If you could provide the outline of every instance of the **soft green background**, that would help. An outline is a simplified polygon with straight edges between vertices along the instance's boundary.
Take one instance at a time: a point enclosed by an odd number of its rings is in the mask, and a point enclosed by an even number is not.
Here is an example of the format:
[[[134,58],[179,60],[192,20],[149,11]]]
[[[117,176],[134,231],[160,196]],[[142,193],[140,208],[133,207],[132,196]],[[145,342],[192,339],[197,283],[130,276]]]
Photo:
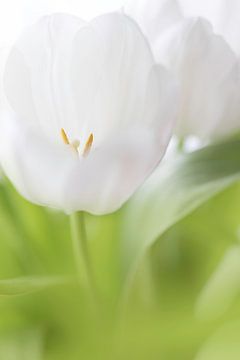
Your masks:
[[[3,177],[0,187],[0,279],[0,359],[7,360],[89,359],[198,360],[240,360],[240,186],[238,180],[240,176],[240,142],[236,140],[212,146],[193,154],[177,155],[170,161],[163,164],[137,194],[117,213],[103,217],[86,215],[86,219],[91,256],[102,303],[94,310],[86,292],[77,279],[68,217],[61,213],[31,205],[21,198]]]

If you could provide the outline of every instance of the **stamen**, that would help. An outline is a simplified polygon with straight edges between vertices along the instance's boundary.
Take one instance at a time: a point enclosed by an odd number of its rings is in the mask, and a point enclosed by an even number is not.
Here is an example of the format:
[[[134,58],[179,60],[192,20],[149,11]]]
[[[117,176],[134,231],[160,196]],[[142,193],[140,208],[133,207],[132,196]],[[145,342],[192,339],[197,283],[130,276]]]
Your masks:
[[[61,136],[64,143],[64,144],[69,145],[70,145],[70,142],[66,133],[64,129],[62,127],[61,132]]]
[[[61,136],[63,141],[65,145],[69,145],[77,154],[81,154],[79,152],[80,142],[79,140],[75,140],[72,142],[70,142],[70,141],[67,134],[63,128],[61,128]],[[91,149],[94,139],[93,134],[91,133],[85,145],[84,149],[82,153],[82,156],[86,157],[89,153]]]
[[[91,149],[93,142],[94,138],[92,133],[91,133],[86,143],[84,148],[83,155],[85,158],[88,155]]]

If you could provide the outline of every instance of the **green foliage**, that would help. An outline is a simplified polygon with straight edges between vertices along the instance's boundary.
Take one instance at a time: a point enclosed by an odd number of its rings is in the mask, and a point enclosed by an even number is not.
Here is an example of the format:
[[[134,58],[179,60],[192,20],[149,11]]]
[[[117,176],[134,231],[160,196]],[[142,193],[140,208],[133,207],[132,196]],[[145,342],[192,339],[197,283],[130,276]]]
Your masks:
[[[127,261],[126,265],[127,269],[135,266],[148,247],[152,245],[164,232],[183,218],[192,212],[202,204],[215,195],[240,179],[240,140],[213,145],[192,153],[177,157],[172,161],[166,161],[164,165],[159,167],[152,177],[136,195],[129,204],[125,212],[126,220],[125,222],[126,232],[124,248],[125,252],[124,256]]]
[[[101,301],[94,311],[84,290],[77,280],[77,271],[74,260],[68,217],[61,213],[31,205],[20,197],[7,181],[3,180],[0,187],[0,359],[13,360],[80,360],[122,359],[205,360],[240,359],[240,266],[239,219],[240,209],[240,186],[238,181],[240,174],[240,141],[232,141],[224,144],[218,144],[191,154],[184,155],[164,164],[127,204],[117,213],[103,217],[86,216],[86,220],[91,257]],[[126,282],[131,286],[131,291],[124,293]]]

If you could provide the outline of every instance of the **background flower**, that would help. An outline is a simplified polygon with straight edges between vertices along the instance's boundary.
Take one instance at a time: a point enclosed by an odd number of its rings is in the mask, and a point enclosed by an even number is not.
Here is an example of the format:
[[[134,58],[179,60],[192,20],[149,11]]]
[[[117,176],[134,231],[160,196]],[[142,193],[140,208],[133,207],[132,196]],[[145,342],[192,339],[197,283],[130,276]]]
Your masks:
[[[240,33],[240,4],[238,0],[231,0],[231,2],[224,0],[215,0],[209,1],[205,0],[201,1],[195,0],[178,0],[179,6],[182,12],[186,16],[202,16],[209,20],[213,26],[215,32],[222,35],[229,44],[234,52],[238,55],[240,54],[240,45],[239,41]]]
[[[239,61],[237,56],[226,41],[214,31],[210,23],[202,18],[186,18],[182,8],[182,3],[175,0],[155,1],[140,1],[138,2],[131,1],[126,7],[126,12],[133,16],[139,23],[148,39],[150,40],[156,59],[170,69],[180,81],[181,87],[181,105],[176,130],[176,134],[181,138],[190,135],[195,135],[205,140],[227,136],[239,130],[240,125],[239,119],[240,115],[240,82]],[[147,12],[150,7],[151,11]]]

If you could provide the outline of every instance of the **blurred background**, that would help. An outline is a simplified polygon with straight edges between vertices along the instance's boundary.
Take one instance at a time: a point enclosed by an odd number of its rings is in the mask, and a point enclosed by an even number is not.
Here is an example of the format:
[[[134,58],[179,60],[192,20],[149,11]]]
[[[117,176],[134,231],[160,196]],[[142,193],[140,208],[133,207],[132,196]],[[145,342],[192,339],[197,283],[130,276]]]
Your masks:
[[[92,260],[102,305],[94,313],[88,297],[75,279],[76,271],[70,233],[69,218],[63,214],[29,204],[19,196],[5,178],[1,175],[0,186],[0,280],[0,331],[0,360],[62,360],[87,359],[190,360],[240,360],[240,186],[237,182],[215,195],[173,225],[159,237],[144,258],[126,300],[121,301],[125,278],[125,263],[122,243],[130,241],[125,230],[128,205],[114,214],[100,218],[87,215],[86,221]],[[41,15],[53,12],[68,12],[88,19],[101,13],[121,8],[123,2],[119,0],[51,0],[9,0],[0,2],[0,44],[12,42],[23,27],[33,22]],[[144,219],[138,226],[143,230],[145,225]],[[159,216],[156,221],[160,223],[163,219]],[[143,216],[148,217],[147,208]],[[15,283],[13,279],[22,279]]]
[[[126,300],[122,301],[122,293],[124,286],[125,260],[122,255],[122,242],[131,240],[124,231],[127,219],[127,205],[117,213],[100,218],[87,215],[86,220],[91,256],[101,300],[100,307],[94,312],[88,297],[75,279],[76,271],[70,233],[69,219],[66,215],[32,205],[21,198],[6,180],[2,179],[0,187],[0,279],[0,332],[0,354],[2,359],[10,360],[83,359],[121,359],[212,360],[239,359],[240,309],[240,243],[239,239],[240,187],[237,183],[206,202],[159,237],[144,258]],[[137,226],[143,231],[146,223]],[[10,279],[20,279],[20,284]],[[4,283],[7,278],[9,286]]]

